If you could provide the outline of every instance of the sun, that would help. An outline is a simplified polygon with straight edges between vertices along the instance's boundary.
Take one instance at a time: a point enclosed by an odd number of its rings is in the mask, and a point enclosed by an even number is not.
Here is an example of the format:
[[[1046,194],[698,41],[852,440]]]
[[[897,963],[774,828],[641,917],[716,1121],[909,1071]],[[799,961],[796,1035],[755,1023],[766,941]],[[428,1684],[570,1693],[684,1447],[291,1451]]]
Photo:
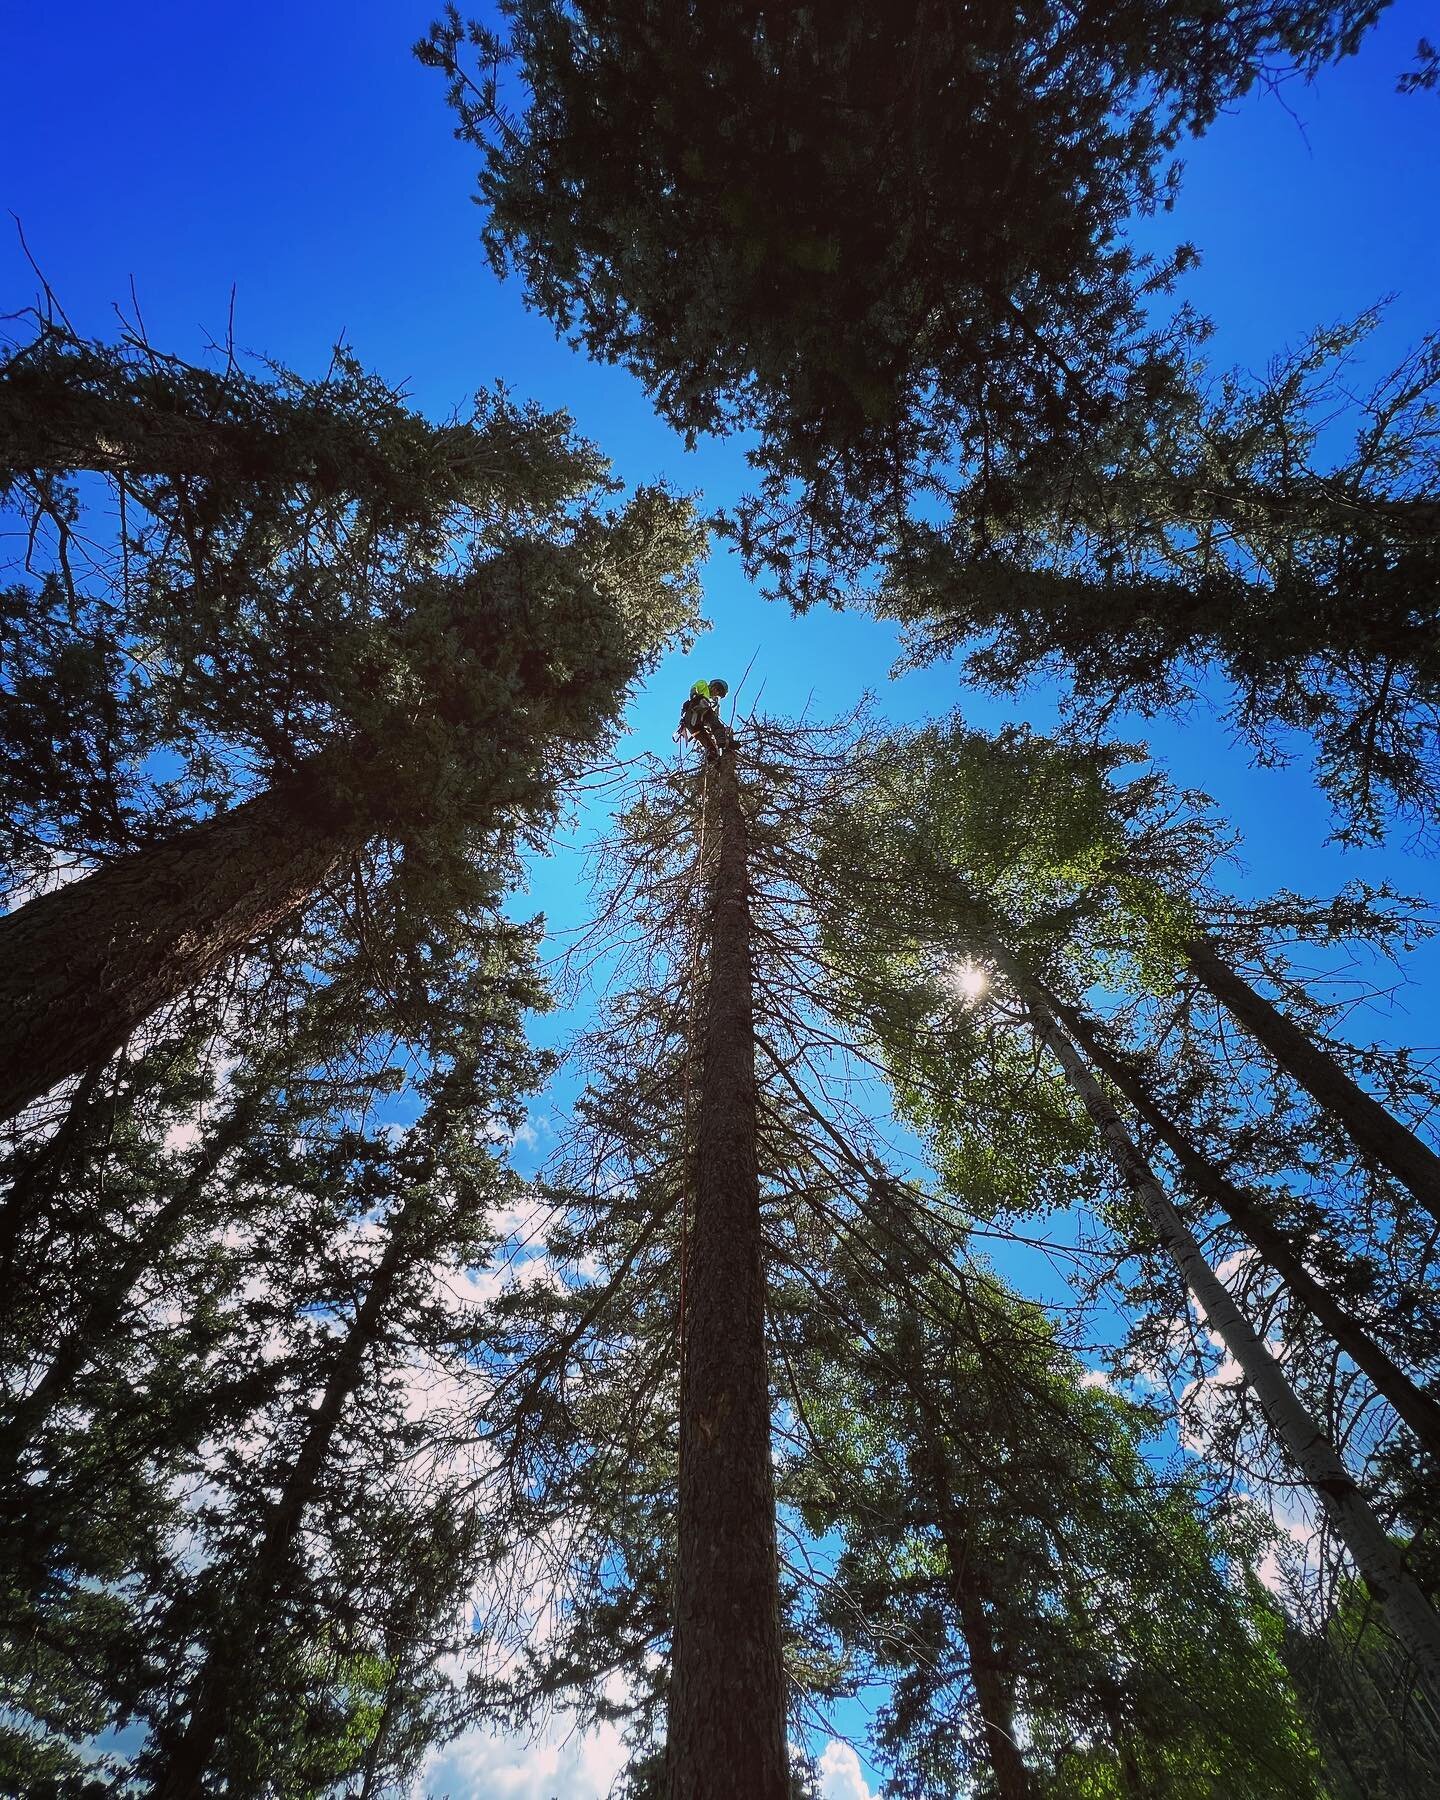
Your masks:
[[[974,1004],[987,992],[990,982],[988,973],[982,966],[967,960],[950,964],[945,972],[944,981],[954,998],[965,1004]]]

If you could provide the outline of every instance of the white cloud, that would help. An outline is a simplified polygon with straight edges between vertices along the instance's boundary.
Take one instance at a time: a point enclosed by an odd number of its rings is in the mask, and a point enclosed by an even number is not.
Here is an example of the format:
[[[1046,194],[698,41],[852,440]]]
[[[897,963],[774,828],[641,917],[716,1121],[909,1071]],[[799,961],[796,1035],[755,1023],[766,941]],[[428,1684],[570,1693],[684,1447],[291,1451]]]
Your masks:
[[[839,1740],[831,1740],[818,1759],[818,1771],[822,1800],[878,1800],[866,1782],[857,1753],[850,1745]]]
[[[428,1800],[604,1800],[628,1759],[617,1728],[606,1725],[588,1734],[565,1736],[562,1728],[535,1743],[523,1737],[493,1735],[477,1727],[459,1738],[425,1767],[416,1794]],[[822,1800],[879,1800],[865,1779],[857,1753],[846,1743],[832,1739],[820,1756],[817,1764]]]
[[[203,1116],[198,1111],[189,1117],[170,1126],[164,1135],[163,1147],[167,1152],[177,1155],[190,1150],[200,1141],[203,1128]]]
[[[521,1150],[538,1155],[545,1139],[553,1139],[555,1134],[548,1115],[541,1113],[532,1116],[513,1129],[500,1119],[491,1119],[484,1133],[493,1142],[503,1144],[514,1150]]]
[[[1298,1487],[1287,1490],[1268,1485],[1256,1498],[1281,1533],[1281,1540],[1268,1549],[1254,1571],[1260,1582],[1283,1602],[1292,1602],[1304,1591],[1319,1569],[1323,1539],[1316,1506],[1309,1495]]]
[[[557,1214],[557,1207],[530,1194],[525,1194],[515,1206],[493,1209],[490,1215],[490,1226],[498,1240],[503,1243],[513,1242],[518,1246],[528,1246],[542,1239]]]
[[[553,1139],[555,1134],[548,1115],[540,1112],[523,1122],[513,1135],[512,1147],[538,1155],[545,1140]]]
[[[93,873],[93,865],[77,859],[66,861],[57,858],[32,879],[19,882],[6,897],[6,912],[11,915],[30,900],[52,893]]]
[[[498,1736],[477,1728],[463,1734],[425,1767],[417,1792],[428,1800],[595,1800],[604,1800],[628,1758],[616,1727],[607,1724],[590,1733],[565,1736],[562,1729],[536,1742],[520,1736]]]

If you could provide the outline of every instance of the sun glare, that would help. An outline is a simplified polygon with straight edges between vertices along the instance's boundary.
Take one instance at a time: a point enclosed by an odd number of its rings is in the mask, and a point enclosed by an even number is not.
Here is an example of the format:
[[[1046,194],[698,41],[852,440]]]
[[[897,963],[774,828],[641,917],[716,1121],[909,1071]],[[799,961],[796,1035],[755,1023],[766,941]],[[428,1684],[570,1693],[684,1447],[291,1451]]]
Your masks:
[[[952,964],[947,971],[946,983],[954,997],[963,1003],[973,1004],[988,990],[989,978],[987,971],[979,965],[969,960]]]

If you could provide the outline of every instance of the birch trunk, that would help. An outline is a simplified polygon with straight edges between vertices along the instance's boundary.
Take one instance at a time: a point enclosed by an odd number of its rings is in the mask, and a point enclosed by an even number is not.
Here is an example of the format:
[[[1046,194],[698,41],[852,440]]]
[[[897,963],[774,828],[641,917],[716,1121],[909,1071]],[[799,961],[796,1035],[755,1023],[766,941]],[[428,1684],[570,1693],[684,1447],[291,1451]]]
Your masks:
[[[694,1217],[688,1250],[680,1428],[677,1581],[667,1745],[667,1783],[670,1800],[783,1800],[789,1792],[785,1685],[780,1645],[777,1547],[765,1327],[765,1282],[759,1198],[755,1056],[747,839],[732,743],[708,769],[718,843],[708,897],[708,968],[705,983],[695,1150]]]
[[[1339,1122],[1353,1143],[1399,1180],[1434,1219],[1440,1220],[1440,1157],[1356,1083],[1336,1060],[1243,979],[1204,938],[1188,944],[1186,954],[1190,969],[1213,997],[1220,1001],[1269,1053],[1278,1066]]]
[[[1140,1117],[1173,1152],[1189,1185],[1237,1228],[1283,1280],[1293,1296],[1331,1336],[1427,1448],[1440,1457],[1440,1404],[1411,1378],[1369,1334],[1361,1323],[1306,1267],[1288,1237],[1274,1225],[1253,1197],[1230,1181],[1224,1173],[1155,1102],[1129,1062],[1106,1046],[1091,1022],[1078,1011],[1046,996],[1047,1002],[1091,1060],[1112,1081]]]
[[[1241,1313],[1120,1120],[1094,1075],[1057,1023],[1039,991],[1007,957],[999,960],[1031,1009],[1037,1034],[1054,1056],[1110,1150],[1124,1178],[1210,1325],[1233,1357],[1290,1460],[1318,1498],[1373,1597],[1431,1689],[1440,1693],[1440,1621],[1407,1571],[1402,1554],[1391,1541],[1319,1425],[1292,1390],[1283,1371]]]

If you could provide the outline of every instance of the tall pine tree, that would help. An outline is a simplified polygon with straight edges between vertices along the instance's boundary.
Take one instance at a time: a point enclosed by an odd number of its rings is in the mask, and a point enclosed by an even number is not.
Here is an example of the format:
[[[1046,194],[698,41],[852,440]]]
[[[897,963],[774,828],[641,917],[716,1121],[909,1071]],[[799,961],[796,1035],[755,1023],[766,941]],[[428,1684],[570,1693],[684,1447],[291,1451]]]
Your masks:
[[[703,536],[688,505],[654,488],[615,512],[601,505],[612,486],[599,456],[570,438],[567,421],[516,408],[501,394],[483,400],[475,421],[441,435],[467,471],[462,485],[417,420],[353,372],[334,390],[306,390],[305,405],[342,438],[366,433],[411,475],[393,483],[379,509],[315,487],[302,463],[281,479],[171,474],[121,482],[136,511],[107,564],[71,554],[86,493],[55,494],[63,459],[15,485],[52,559],[39,584],[7,594],[8,667],[0,757],[13,810],[10,881],[27,900],[0,922],[7,1019],[0,1045],[0,1110],[8,1116],[62,1079],[104,1061],[154,1010],[295,919],[325,888],[363,878],[367,846],[382,846],[461,906],[471,852],[496,833],[546,816],[559,775],[607,741],[627,686],[694,613],[693,567]],[[293,395],[281,381],[248,384],[244,405],[278,443]],[[173,373],[166,408],[208,429],[218,402],[206,383]],[[86,401],[98,352],[63,349],[39,365]],[[142,373],[120,358],[117,381],[143,385]]]

